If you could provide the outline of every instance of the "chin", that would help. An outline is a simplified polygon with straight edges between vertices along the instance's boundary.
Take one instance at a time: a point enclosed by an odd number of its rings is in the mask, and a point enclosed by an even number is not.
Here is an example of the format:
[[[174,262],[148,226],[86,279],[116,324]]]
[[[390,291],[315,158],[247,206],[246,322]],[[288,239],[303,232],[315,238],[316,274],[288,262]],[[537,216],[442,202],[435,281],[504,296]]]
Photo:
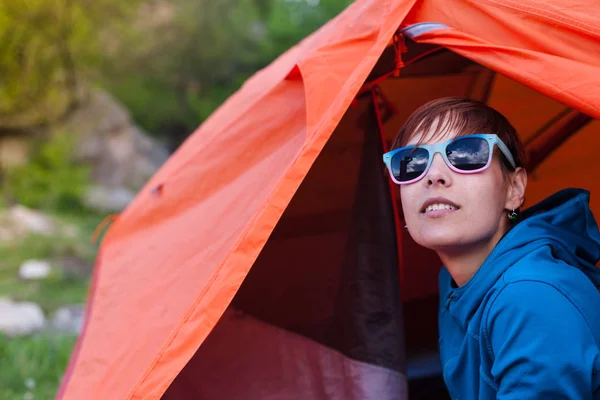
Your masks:
[[[413,237],[414,240],[420,245],[424,247],[434,251],[446,249],[456,247],[460,247],[465,238],[459,234],[458,236],[456,231],[452,232],[444,232],[434,233],[430,232],[417,238]]]

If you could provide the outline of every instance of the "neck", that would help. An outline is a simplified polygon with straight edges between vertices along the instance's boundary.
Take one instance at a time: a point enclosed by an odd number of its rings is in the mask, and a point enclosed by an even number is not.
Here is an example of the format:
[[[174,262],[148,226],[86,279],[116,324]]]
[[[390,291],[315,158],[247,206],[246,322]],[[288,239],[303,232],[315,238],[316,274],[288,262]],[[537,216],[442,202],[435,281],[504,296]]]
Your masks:
[[[475,274],[503,236],[508,231],[508,226],[499,228],[492,237],[485,241],[470,245],[466,247],[439,250],[437,253],[446,268],[452,277],[454,281],[459,287],[467,283]]]

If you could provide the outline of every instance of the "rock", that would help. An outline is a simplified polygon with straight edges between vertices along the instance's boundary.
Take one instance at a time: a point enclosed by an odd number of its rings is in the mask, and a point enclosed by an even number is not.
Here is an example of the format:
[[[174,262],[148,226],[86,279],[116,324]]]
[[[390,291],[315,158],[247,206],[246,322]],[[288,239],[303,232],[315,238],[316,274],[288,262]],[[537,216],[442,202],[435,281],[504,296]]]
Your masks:
[[[51,235],[55,233],[56,229],[56,223],[49,217],[39,212],[20,205],[16,205],[5,211],[0,213],[0,243],[6,243],[18,240],[31,233],[46,235]]]
[[[30,390],[31,390],[35,389],[36,385],[36,380],[30,377],[28,378],[26,378],[24,383],[26,388]]]
[[[0,212],[0,244],[5,244],[17,241],[30,234],[36,234],[49,236],[58,234],[70,237],[75,237],[79,234],[79,230],[77,226],[68,224],[61,224],[54,219],[38,211],[30,209],[21,205],[16,205],[6,210]]]
[[[85,305],[72,305],[70,306],[66,306],[59,309],[53,314],[51,325],[53,330],[64,333],[79,335],[82,330],[84,321]]]
[[[36,233],[49,235],[55,233],[55,225],[51,218],[39,212],[20,205],[15,205],[9,209],[9,215],[13,223],[19,225],[21,228],[29,233]]]
[[[31,302],[13,302],[8,299],[0,299],[0,332],[10,336],[27,335],[42,330],[45,325],[45,319],[44,314],[40,306]]]
[[[0,165],[3,168],[9,168],[25,164],[28,160],[30,148],[30,139],[24,135],[16,135],[0,135]]]
[[[102,212],[109,211],[121,211],[132,198],[131,192],[136,193],[165,162],[170,154],[166,147],[134,124],[127,108],[106,92],[99,89],[82,89],[82,93],[78,106],[58,122],[53,123],[49,128],[25,130],[19,134],[0,135],[0,165],[16,166],[25,164],[28,160],[32,139],[36,137],[50,137],[63,131],[73,135],[75,143],[73,161],[91,167],[91,183],[96,187],[102,187],[109,195],[100,197],[100,202],[93,201],[97,191],[93,187],[89,196],[92,200],[87,205]],[[9,234],[0,228],[0,241],[6,241]]]
[[[84,204],[88,207],[103,212],[120,212],[124,210],[135,197],[135,193],[128,189],[120,187],[115,188],[111,188],[103,186],[91,186],[88,190],[84,198]]]
[[[103,186],[109,188],[129,188],[135,191],[139,190],[167,159],[169,155],[168,150],[134,124],[127,109],[120,103],[106,92],[97,89],[91,91],[89,98],[67,118],[66,122],[56,129],[60,131],[73,132],[77,137],[77,143],[75,153],[75,160],[91,166],[92,170],[92,180],[95,185]]]
[[[42,260],[26,260],[21,266],[19,270],[19,278],[27,280],[36,280],[43,279],[49,276],[51,271],[51,266],[49,262]]]

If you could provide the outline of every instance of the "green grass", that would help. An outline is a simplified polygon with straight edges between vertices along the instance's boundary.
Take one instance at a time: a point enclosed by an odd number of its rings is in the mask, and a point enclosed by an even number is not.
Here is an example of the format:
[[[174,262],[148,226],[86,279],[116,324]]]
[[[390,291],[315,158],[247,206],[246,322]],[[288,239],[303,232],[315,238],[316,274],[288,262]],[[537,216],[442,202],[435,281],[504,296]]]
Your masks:
[[[49,400],[54,398],[66,367],[72,349],[76,340],[73,336],[45,335],[32,336],[10,339],[0,335],[0,399],[5,400],[41,399]]]
[[[73,239],[32,235],[17,244],[0,246],[0,296],[6,296],[18,301],[33,301],[39,304],[47,311],[53,311],[58,307],[65,304],[81,303],[85,298],[89,278],[83,276],[79,278],[65,276],[57,264],[63,256],[80,257],[83,262],[91,262],[93,251],[82,244]],[[41,280],[22,280],[17,276],[21,264],[28,259],[48,259],[56,266],[49,277]]]
[[[95,214],[94,213],[52,213],[52,217],[61,222],[76,226],[79,233],[76,237],[31,235],[10,245],[0,245],[0,297],[5,296],[17,301],[33,301],[40,305],[49,317],[53,311],[64,305],[84,303],[86,299],[90,278],[89,274],[95,260],[98,245],[91,242],[92,233],[105,216]],[[76,339],[74,336],[44,333],[25,337],[9,338],[0,334],[0,400],[27,399],[38,399],[49,400],[54,398],[61,380]],[[38,281],[27,281],[19,279],[18,272],[21,264],[28,259],[48,259],[53,265],[53,271],[49,277]],[[65,257],[87,266],[86,270],[79,274],[64,273],[61,262]]]
[[[5,296],[17,301],[32,301],[37,303],[47,312],[51,312],[63,305],[81,303],[85,301],[89,283],[89,275],[97,254],[97,245],[90,242],[94,229],[101,221],[103,216],[93,214],[67,215],[55,215],[58,220],[77,226],[79,230],[77,237],[31,235],[20,241],[9,245],[0,245],[0,296]],[[38,259],[49,260],[53,266],[53,270],[49,277],[41,280],[24,281],[19,278],[18,273],[20,267],[23,262],[30,259]],[[61,264],[66,257],[86,268],[79,274],[70,274],[64,271]]]

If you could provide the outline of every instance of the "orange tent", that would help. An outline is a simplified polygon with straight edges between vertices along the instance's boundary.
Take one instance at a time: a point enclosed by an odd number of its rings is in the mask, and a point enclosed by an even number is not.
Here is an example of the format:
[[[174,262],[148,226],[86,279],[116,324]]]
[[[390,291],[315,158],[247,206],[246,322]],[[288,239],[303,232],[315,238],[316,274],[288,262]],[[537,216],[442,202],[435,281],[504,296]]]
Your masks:
[[[566,186],[580,186],[595,192],[600,182],[599,136],[600,100],[600,3],[590,0],[424,0],[356,1],[336,18],[251,78],[183,144],[112,226],[102,244],[93,279],[84,331],[72,356],[58,399],[175,399],[179,398],[406,399],[406,378],[420,353],[435,349],[436,275],[440,265],[435,255],[416,246],[404,231],[394,188],[390,189],[380,156],[406,117],[425,101],[451,94],[484,100],[510,118],[527,145],[530,180],[527,196],[529,205]],[[600,212],[600,197],[592,196],[592,209]]]

